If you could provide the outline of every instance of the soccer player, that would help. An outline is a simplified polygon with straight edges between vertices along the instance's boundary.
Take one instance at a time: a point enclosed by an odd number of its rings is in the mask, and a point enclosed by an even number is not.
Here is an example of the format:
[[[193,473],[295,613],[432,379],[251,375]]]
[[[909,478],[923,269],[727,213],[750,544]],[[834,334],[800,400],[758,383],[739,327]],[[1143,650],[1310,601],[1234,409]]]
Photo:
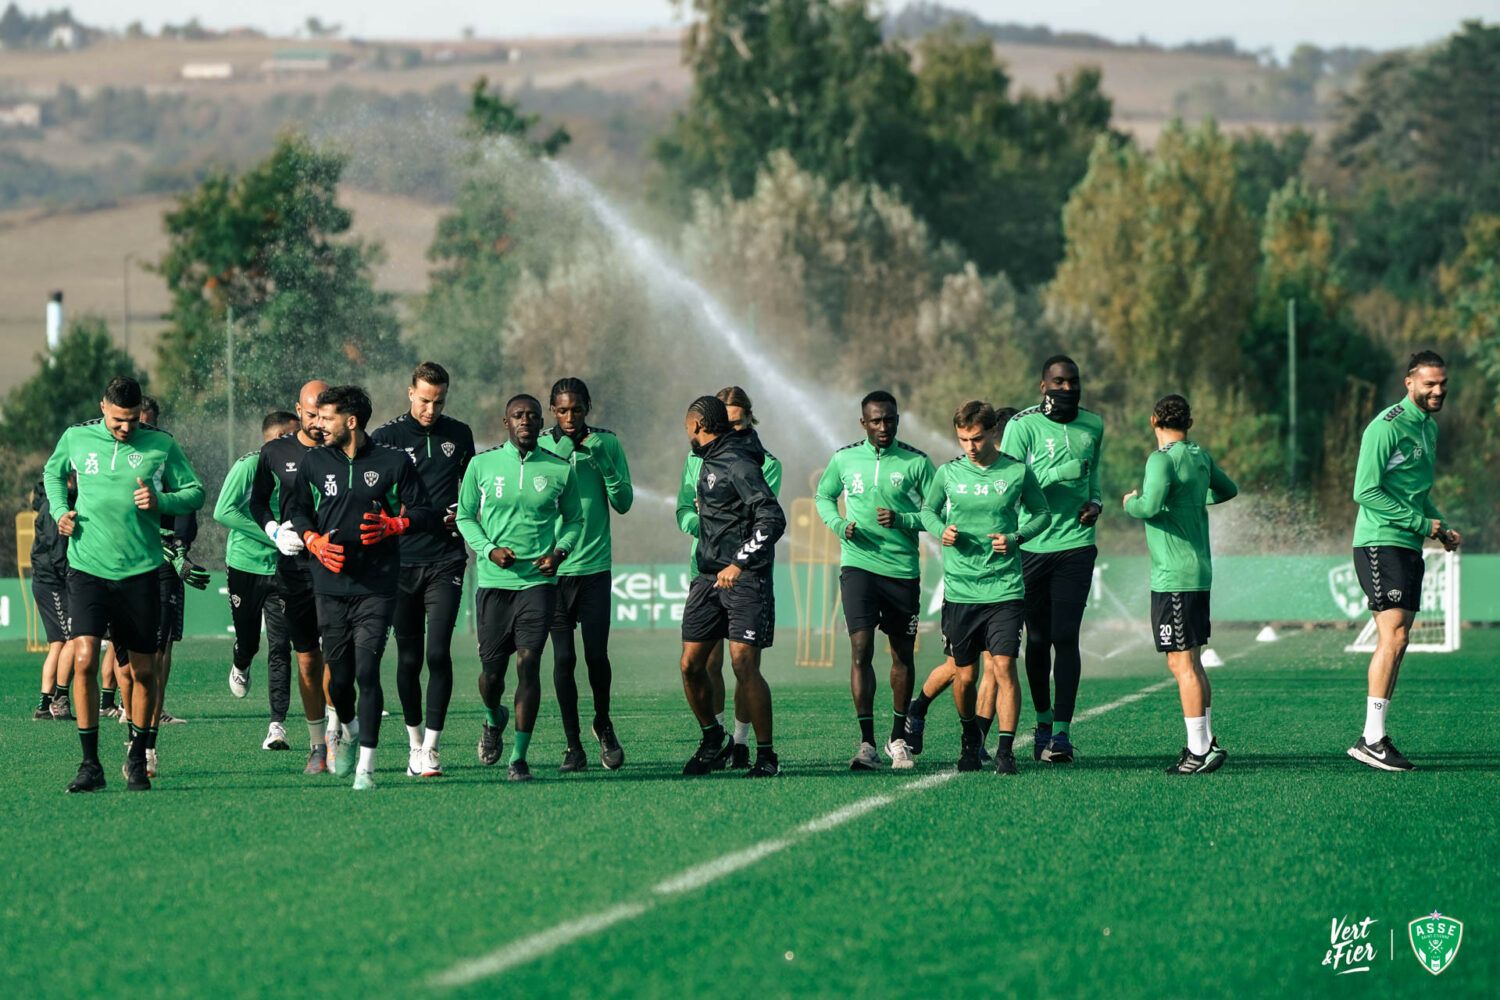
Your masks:
[[[579,378],[562,378],[552,386],[549,403],[556,424],[540,438],[541,447],[572,464],[585,523],[577,547],[557,571],[557,601],[550,631],[555,663],[553,677],[566,743],[560,772],[583,771],[588,761],[581,742],[576,677],[577,654],[574,639],[575,628],[581,629],[584,657],[595,708],[591,731],[601,750],[601,765],[611,770],[623,767],[624,755],[610,717],[611,665],[607,654],[612,606],[612,544],[609,512],[628,513],[634,496],[626,454],[614,432],[587,424],[592,402],[587,385]]]
[[[697,534],[699,525],[696,490],[702,463],[701,457],[691,451],[686,459],[677,497],[676,516],[680,530],[692,537],[689,580],[698,574],[696,553],[698,544]],[[759,421],[754,417],[752,401],[744,389],[738,386],[729,386],[720,390],[715,396],[724,402],[733,429],[742,432],[752,431]],[[737,769],[750,768],[748,741],[752,723],[736,695],[734,705],[735,722],[732,741],[728,748],[730,759],[727,766]],[[719,725],[723,725],[726,696],[723,672],[723,642],[717,642],[709,652],[708,660],[715,718]],[[779,497],[783,469],[780,460],[761,445],[765,456],[762,466],[762,473],[773,494]]]
[[[442,774],[439,746],[453,687],[452,636],[457,622],[468,555],[453,525],[460,481],[476,450],[470,426],[444,414],[450,385],[449,373],[438,363],[424,361],[415,368],[408,391],[409,409],[372,432],[374,442],[402,450],[410,457],[434,510],[444,514],[436,531],[406,533],[400,538],[401,581],[393,626],[397,650],[397,687],[409,740],[407,776],[437,777]],[[424,651],[429,674],[425,731],[421,679]]]
[[[460,486],[457,514],[457,528],[478,558],[476,609],[481,670],[478,687],[487,714],[477,748],[480,761],[487,766],[498,762],[508,715],[501,702],[510,655],[516,654],[518,681],[514,700],[516,729],[507,775],[509,781],[530,781],[532,776],[526,759],[540,701],[539,663],[555,613],[557,569],[577,546],[583,529],[583,513],[572,465],[536,445],[542,428],[542,406],[534,397],[523,393],[507,401],[504,419],[509,438],[506,443],[475,456]]]
[[[70,705],[69,689],[73,671],[70,619],[67,592],[67,539],[60,534],[47,499],[45,484],[39,480],[33,492],[33,506],[35,513],[35,533],[31,553],[31,588],[48,646],[42,672],[40,701],[33,715],[34,720],[74,720]],[[67,478],[67,497],[70,510],[76,499],[76,480],[71,472]]]
[[[1032,470],[1023,461],[999,452],[999,417],[992,405],[972,399],[957,407],[952,421],[963,454],[939,467],[924,497],[920,514],[924,528],[942,542],[944,568],[942,622],[946,655],[952,660],[952,692],[962,728],[958,771],[979,771],[982,734],[976,719],[975,666],[986,652],[992,657],[985,670],[994,672],[999,740],[993,763],[997,774],[1017,774],[1012,745],[1019,716],[1019,687],[1016,671],[1024,613],[1020,544],[1043,528],[1052,512]],[[908,708],[907,730],[923,730],[928,706],[940,691],[947,664],[935,669]],[[1028,514],[1024,522],[1018,515],[1023,506]]]
[[[1193,422],[1188,402],[1178,394],[1163,396],[1155,405],[1151,420],[1158,448],[1147,460],[1142,487],[1124,496],[1123,507],[1128,515],[1144,521],[1151,562],[1151,616],[1156,649],[1166,654],[1168,668],[1177,680],[1188,740],[1177,761],[1166,770],[1168,774],[1206,774],[1221,768],[1226,756],[1213,737],[1211,718],[1211,688],[1201,660],[1201,648],[1211,636],[1210,603],[1212,568],[1207,505],[1225,502],[1237,495],[1237,485],[1218,467],[1205,449],[1185,437]]]
[[[874,703],[876,680],[872,664],[876,627],[886,633],[892,659],[890,677],[894,719],[886,749],[893,769],[910,769],[915,763],[905,740],[906,711],[914,684],[913,656],[920,609],[920,507],[936,470],[926,455],[896,438],[900,415],[894,395],[878,389],[862,399],[860,423],[867,438],[835,451],[817,486],[814,501],[822,521],[841,538],[840,586],[851,650],[851,688],[861,739],[850,770],[878,770],[882,763],[874,741]],[[846,514],[839,514],[838,496],[846,497]]]
[[[290,696],[290,646],[286,610],[276,589],[275,575],[280,552],[250,512],[249,500],[260,455],[259,449],[237,459],[226,475],[212,517],[227,529],[225,557],[230,608],[235,640],[227,684],[235,698],[245,698],[251,684],[249,669],[259,649],[261,629],[264,620],[267,643],[267,678],[270,721],[262,749],[269,751],[290,750],[285,725]],[[267,414],[262,422],[263,444],[297,430],[297,415],[282,409]]]
[[[1082,379],[1075,361],[1057,354],[1043,362],[1041,382],[1042,403],[1021,411],[1006,425],[1000,451],[1025,460],[1047,496],[1052,515],[1045,529],[1025,542],[1021,555],[1025,586],[1026,616],[1025,668],[1036,717],[1033,739],[1033,759],[1054,763],[1071,763],[1075,752],[1069,736],[1081,675],[1080,626],[1092,583],[1097,550],[1094,542],[1095,524],[1102,510],[1099,476],[1104,430],[1100,416],[1079,406]],[[1056,693],[1053,699],[1051,677],[1055,674]]]
[[[1358,506],[1353,539],[1354,566],[1378,630],[1377,644],[1368,668],[1367,708],[1364,732],[1347,754],[1376,770],[1409,771],[1415,766],[1395,748],[1386,732],[1385,719],[1409,640],[1411,624],[1420,606],[1424,569],[1422,550],[1424,539],[1433,538],[1451,552],[1461,544],[1461,533],[1448,527],[1430,496],[1434,481],[1438,428],[1433,415],[1441,411],[1446,396],[1448,379],[1445,360],[1430,350],[1411,355],[1405,375],[1406,396],[1372,420],[1363,433],[1356,468],[1353,497]]]
[[[684,766],[684,775],[706,774],[725,765],[726,734],[715,713],[708,661],[715,644],[727,640],[736,680],[736,700],[752,723],[757,741],[757,759],[745,775],[756,779],[781,774],[773,743],[771,695],[760,669],[761,651],[773,644],[775,617],[773,581],[774,546],[785,530],[785,516],[761,470],[766,456],[753,429],[735,430],[724,401],[706,395],[691,403],[684,422],[691,448],[702,460],[696,491],[699,519],[696,557],[699,574],[692,581],[683,616],[681,669],[686,698],[703,732],[699,748]]]
[[[317,379],[302,385],[295,408],[299,424],[297,431],[274,439],[262,446],[252,482],[249,508],[252,516],[279,551],[275,587],[286,615],[286,626],[298,664],[299,691],[309,732],[310,750],[304,773],[310,775],[328,771],[330,752],[325,692],[325,664],[319,645],[319,628],[308,553],[285,513],[286,498],[292,495],[304,455],[322,444],[324,434],[319,423],[317,399],[329,386]],[[341,734],[336,720],[332,737],[337,744]]]
[[[316,399],[323,443],[302,455],[293,491],[283,500],[292,527],[316,562],[311,568],[325,658],[330,672],[330,697],[359,747],[357,764],[347,748],[335,756],[335,773],[344,778],[355,772],[354,790],[373,790],[376,751],[383,706],[380,665],[400,586],[400,554],[397,536],[434,529],[441,519],[432,509],[416,469],[405,452],[375,443],[365,434],[372,408],[368,395],[359,386],[342,385],[323,390]]]
[[[69,539],[69,605],[73,620],[76,711],[84,761],[67,790],[77,793],[103,789],[106,783],[98,754],[98,650],[106,631],[133,655],[135,685],[129,705],[131,742],[127,757],[127,790],[150,790],[146,769],[147,729],[155,702],[154,658],[161,602],[155,575],[164,558],[159,530],[160,516],[190,513],[204,502],[204,488],[175,440],[167,433],[140,425],[141,387],[132,377],[116,376],[104,387],[100,417],[66,429],[43,472],[50,509],[66,511],[57,520],[59,534]],[[77,472],[77,503],[68,503],[68,471]]]

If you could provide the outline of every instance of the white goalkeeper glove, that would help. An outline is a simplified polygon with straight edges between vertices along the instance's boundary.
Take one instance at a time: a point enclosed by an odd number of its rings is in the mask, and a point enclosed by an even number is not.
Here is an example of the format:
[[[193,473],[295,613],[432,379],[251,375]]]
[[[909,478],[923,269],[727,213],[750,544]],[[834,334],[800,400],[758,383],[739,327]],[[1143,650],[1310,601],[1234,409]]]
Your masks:
[[[304,542],[297,537],[290,520],[279,523],[272,521],[265,524],[265,530],[269,538],[275,543],[278,550],[283,556],[295,556],[304,550]]]

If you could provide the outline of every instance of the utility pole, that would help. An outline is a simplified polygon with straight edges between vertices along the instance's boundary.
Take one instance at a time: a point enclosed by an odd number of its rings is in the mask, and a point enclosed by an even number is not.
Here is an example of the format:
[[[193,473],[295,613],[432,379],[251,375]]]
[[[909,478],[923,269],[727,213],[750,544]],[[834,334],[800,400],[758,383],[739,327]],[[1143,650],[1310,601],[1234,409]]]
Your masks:
[[[234,319],[232,306],[227,308],[226,321],[226,381],[227,403],[226,438],[227,449],[226,470],[232,466],[236,458],[234,430],[235,426],[234,339]]]
[[[1296,483],[1297,445],[1297,391],[1298,387],[1296,337],[1296,307],[1294,298],[1287,298],[1287,343],[1288,365],[1288,441],[1287,464],[1288,490],[1295,493]]]
[[[131,326],[131,315],[129,291],[130,266],[135,257],[134,252],[125,253],[123,260],[123,317],[123,349],[126,354],[130,354]]]

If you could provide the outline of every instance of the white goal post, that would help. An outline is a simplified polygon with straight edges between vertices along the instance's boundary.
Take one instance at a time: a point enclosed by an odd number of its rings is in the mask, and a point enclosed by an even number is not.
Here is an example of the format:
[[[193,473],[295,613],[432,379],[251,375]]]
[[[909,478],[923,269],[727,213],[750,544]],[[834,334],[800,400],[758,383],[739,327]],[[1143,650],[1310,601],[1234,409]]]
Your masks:
[[[1460,553],[1434,548],[1423,551],[1425,568],[1420,607],[1414,619],[1408,652],[1451,652],[1460,649]],[[1376,647],[1376,625],[1372,615],[1353,642],[1346,647],[1346,652],[1373,652]]]

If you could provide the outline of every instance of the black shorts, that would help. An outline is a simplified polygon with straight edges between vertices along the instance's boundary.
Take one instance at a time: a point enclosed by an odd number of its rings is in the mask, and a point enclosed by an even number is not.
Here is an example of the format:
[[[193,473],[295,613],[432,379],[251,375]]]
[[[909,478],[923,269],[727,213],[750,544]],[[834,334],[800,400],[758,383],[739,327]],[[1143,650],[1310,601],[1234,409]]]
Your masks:
[[[60,580],[50,577],[34,577],[31,582],[32,594],[35,601],[46,639],[49,644],[69,641],[72,636],[68,592],[66,580]]]
[[[354,648],[358,647],[373,650],[377,659],[383,655],[388,632],[395,612],[396,595],[334,595],[316,594],[317,618],[325,623],[322,634],[323,659],[330,664],[353,663]]]
[[[1022,570],[1028,606],[1032,606],[1044,601],[1060,604],[1086,605],[1093,581],[1093,573],[1097,555],[1097,546],[1090,545],[1062,551],[1033,553],[1025,551],[1021,552]]]
[[[716,642],[723,639],[763,649],[773,645],[775,619],[774,588],[769,574],[742,572],[731,589],[721,590],[715,588],[716,574],[701,574],[692,580],[684,611],[682,626],[683,642]]]
[[[544,649],[555,611],[557,588],[549,583],[519,590],[480,587],[477,592],[476,607],[479,656],[482,664],[506,659],[519,649],[533,650],[539,653]]]
[[[1397,546],[1367,546],[1353,549],[1353,556],[1356,575],[1367,598],[1369,609],[1375,613],[1396,608],[1415,612],[1419,610],[1425,569],[1425,562],[1421,551]]]
[[[401,566],[399,587],[393,630],[399,643],[420,640],[427,631],[440,637],[444,646],[450,643],[457,620],[462,598],[467,559],[460,558],[449,562]]]
[[[274,576],[259,574],[227,567],[227,586],[234,640],[233,663],[243,669],[250,664],[260,647],[263,618],[273,650],[277,644],[271,636],[273,617],[279,624],[284,617],[279,598],[276,593]]]
[[[99,638],[107,636],[124,650],[147,653],[157,650],[159,624],[161,619],[160,588],[157,571],[153,569],[118,581],[105,579],[70,567],[68,579],[68,598],[73,626],[72,635]]]
[[[944,601],[941,614],[941,627],[944,638],[945,655],[953,658],[955,665],[965,667],[977,663],[982,653],[1014,657],[1019,656],[1025,603],[1019,599],[987,604],[963,604]]]
[[[164,563],[157,571],[160,606],[160,615],[155,649],[159,652],[164,652],[171,643],[180,642],[183,637],[185,617],[185,584],[170,563]]]
[[[904,579],[885,576],[857,567],[842,567],[840,575],[840,589],[848,633],[853,634],[878,628],[891,637],[914,637],[917,633],[921,596],[919,579]]]
[[[276,587],[285,609],[288,633],[294,651],[303,654],[319,650],[319,635],[318,612],[310,572],[304,568],[290,568],[284,564],[289,560],[283,560],[276,573]]]
[[[558,576],[557,581],[557,599],[551,623],[552,631],[570,632],[581,625],[592,633],[601,627],[607,631],[611,621],[613,571],[605,570],[596,573],[576,576]]]
[[[1151,617],[1155,647],[1158,652],[1178,652],[1190,650],[1205,644],[1211,636],[1210,595],[1209,591],[1163,592],[1152,591],[1151,596]]]

